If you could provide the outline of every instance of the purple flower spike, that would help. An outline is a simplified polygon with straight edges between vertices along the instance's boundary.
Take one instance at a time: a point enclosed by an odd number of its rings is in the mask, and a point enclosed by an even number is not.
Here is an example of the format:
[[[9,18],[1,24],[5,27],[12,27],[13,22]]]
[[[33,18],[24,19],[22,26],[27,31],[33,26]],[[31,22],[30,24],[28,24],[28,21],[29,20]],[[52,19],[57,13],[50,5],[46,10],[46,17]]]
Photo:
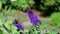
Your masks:
[[[31,22],[33,25],[37,25],[41,24],[41,22],[36,15],[31,12],[29,8],[28,7],[27,12]]]
[[[15,21],[13,24],[18,28],[16,29],[23,30],[23,26],[22,28],[21,22],[20,24],[18,21]]]

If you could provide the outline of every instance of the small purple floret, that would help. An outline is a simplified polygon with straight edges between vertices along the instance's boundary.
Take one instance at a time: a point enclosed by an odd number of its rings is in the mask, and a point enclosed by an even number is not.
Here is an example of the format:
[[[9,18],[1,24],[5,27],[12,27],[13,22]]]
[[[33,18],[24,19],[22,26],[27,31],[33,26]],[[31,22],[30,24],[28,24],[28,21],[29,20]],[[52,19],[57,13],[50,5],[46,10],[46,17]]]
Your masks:
[[[16,29],[23,30],[23,28],[21,24],[19,23],[14,22],[13,24],[18,28]]]

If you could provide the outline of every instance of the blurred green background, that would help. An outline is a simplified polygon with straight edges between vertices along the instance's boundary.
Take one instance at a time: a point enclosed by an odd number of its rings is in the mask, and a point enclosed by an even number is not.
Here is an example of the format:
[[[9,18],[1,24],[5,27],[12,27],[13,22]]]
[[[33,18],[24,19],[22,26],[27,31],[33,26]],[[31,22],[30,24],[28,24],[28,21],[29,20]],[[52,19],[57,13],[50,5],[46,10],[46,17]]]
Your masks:
[[[45,28],[49,31],[47,32],[51,34],[55,34],[59,32],[60,32],[60,0],[0,0],[0,27],[1,25],[0,29],[1,29],[0,33],[3,34],[7,34],[7,33],[2,26],[2,23],[6,22],[7,20],[8,24],[12,24],[10,23],[12,20],[13,23],[14,19],[18,19],[19,21],[20,22],[26,23],[24,22],[28,23],[27,22],[29,23],[29,19],[27,15],[26,10],[27,8],[31,8],[33,12],[37,15],[42,22],[42,24],[40,26],[40,30],[43,30]],[[18,34],[20,33],[16,31],[13,32],[12,30],[12,33],[10,34],[16,34],[17,33]],[[34,27],[31,28],[30,25],[28,28],[26,26],[25,29],[27,28],[28,29],[32,30],[30,29],[36,28]],[[3,30],[4,33],[2,33]],[[6,26],[9,27],[11,26]],[[11,29],[13,30],[13,28]],[[13,25],[13,27],[14,27],[14,26]],[[3,28],[3,29],[2,30],[2,28]],[[54,33],[51,33],[52,32]],[[28,33],[27,32],[27,34],[28,34]],[[47,34],[47,33],[46,32],[46,34]],[[10,22],[9,22],[9,21],[10,21]],[[16,32],[16,33],[15,33],[15,32]]]

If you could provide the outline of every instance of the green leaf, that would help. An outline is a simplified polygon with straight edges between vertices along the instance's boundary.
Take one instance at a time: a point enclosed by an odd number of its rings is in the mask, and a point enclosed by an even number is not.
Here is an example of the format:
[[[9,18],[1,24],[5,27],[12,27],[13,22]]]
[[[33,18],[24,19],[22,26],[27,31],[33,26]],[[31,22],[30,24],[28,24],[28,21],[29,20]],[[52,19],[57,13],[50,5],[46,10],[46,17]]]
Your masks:
[[[54,5],[55,4],[55,0],[45,0],[44,4],[47,5]]]
[[[0,2],[0,11],[2,8],[2,2]]]
[[[0,1],[4,4],[6,4],[6,1],[8,0],[2,0]]]
[[[36,26],[31,26],[30,29],[31,31],[32,29],[36,30]]]

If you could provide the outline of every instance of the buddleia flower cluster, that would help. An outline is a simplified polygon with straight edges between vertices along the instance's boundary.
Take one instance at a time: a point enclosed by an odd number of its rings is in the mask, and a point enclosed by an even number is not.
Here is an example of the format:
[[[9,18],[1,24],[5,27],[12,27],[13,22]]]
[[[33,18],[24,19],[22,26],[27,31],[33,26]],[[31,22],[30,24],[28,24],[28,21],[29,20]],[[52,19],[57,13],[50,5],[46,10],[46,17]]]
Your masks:
[[[37,25],[42,23],[41,22],[36,15],[34,15],[32,11],[30,11],[29,7],[27,10],[28,15],[30,19],[30,21],[33,25]]]

